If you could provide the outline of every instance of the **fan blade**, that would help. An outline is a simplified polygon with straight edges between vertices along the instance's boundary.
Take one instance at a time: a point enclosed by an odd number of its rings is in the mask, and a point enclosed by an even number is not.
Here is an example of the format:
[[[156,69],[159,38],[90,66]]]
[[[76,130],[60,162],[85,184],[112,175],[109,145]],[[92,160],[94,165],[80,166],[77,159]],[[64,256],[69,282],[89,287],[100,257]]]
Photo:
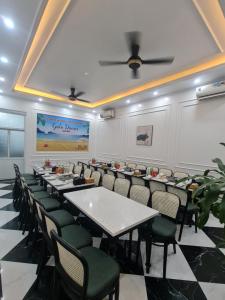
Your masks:
[[[163,58],[159,58],[146,60],[142,60],[142,64],[170,64],[174,61],[174,57],[167,57]]]
[[[134,32],[127,32],[126,35],[127,42],[131,55],[132,56],[137,57],[139,53],[140,47],[140,41],[141,33],[137,31],[132,31]]]
[[[76,100],[87,103],[90,103],[90,101],[82,99],[78,99],[78,97]]]
[[[79,92],[75,95],[73,96],[76,98],[77,98],[85,94],[85,92]]]
[[[139,74],[138,69],[132,69],[132,78],[135,79],[139,78]]]
[[[105,66],[118,65],[123,65],[127,64],[127,61],[99,61],[99,63],[101,66]]]

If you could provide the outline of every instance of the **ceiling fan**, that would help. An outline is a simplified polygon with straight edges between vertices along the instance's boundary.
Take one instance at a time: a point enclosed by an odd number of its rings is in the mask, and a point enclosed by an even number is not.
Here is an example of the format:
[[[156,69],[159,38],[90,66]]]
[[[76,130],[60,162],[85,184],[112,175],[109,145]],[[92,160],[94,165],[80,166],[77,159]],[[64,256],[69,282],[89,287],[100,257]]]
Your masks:
[[[139,55],[140,45],[140,39],[141,33],[137,31],[133,31],[135,32],[129,32],[125,34],[126,36],[127,42],[130,52],[131,55],[127,61],[99,61],[99,64],[102,66],[124,65],[128,65],[132,70],[132,78],[137,78],[139,77],[138,70],[142,64],[148,65],[163,64],[171,64],[175,58],[173,57],[155,58],[146,60],[141,58]]]
[[[70,88],[70,93],[69,95],[65,95],[57,92],[53,92],[64,97],[66,97],[71,101],[79,101],[89,103],[90,101],[78,98],[86,93],[82,92],[77,92],[76,94],[76,89],[73,87]]]

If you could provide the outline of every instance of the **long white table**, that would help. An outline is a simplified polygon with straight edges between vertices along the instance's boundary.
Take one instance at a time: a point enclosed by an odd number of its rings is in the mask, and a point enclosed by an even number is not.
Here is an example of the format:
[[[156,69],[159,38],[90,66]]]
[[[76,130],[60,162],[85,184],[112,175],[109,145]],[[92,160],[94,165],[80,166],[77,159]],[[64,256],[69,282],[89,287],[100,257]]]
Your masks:
[[[95,184],[93,183],[86,183],[78,185],[74,185],[73,183],[73,179],[68,180],[64,181],[60,180],[59,177],[64,175],[62,174],[60,175],[46,175],[42,176],[42,178],[44,182],[44,187],[47,188],[47,184],[49,185],[61,195],[64,193],[72,191],[74,191],[85,188],[91,188],[95,186]],[[74,177],[76,177],[75,174]]]
[[[141,224],[158,215],[158,211],[136,202],[130,199],[120,195],[115,192],[108,190],[103,187],[98,187],[90,189],[67,193],[64,194],[64,197],[79,209],[83,213],[87,216],[99,226],[107,233],[112,237],[116,237],[125,233],[137,227]]]

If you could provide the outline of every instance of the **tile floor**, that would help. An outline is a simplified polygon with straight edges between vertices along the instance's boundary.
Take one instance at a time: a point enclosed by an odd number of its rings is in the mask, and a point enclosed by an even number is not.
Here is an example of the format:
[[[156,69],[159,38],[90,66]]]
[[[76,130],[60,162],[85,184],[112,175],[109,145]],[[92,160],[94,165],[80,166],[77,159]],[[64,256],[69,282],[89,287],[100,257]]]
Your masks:
[[[189,300],[225,300],[225,246],[221,243],[224,232],[223,227],[216,219],[211,216],[206,227],[202,230],[198,230],[197,234],[194,233],[194,228],[185,227],[183,233],[182,240],[177,246],[177,253],[173,254],[172,247],[169,249],[167,271],[167,280],[162,280],[162,257],[163,253],[161,248],[153,246],[150,273],[146,275],[144,266],[145,262],[145,245],[142,241],[141,248],[141,255],[137,264],[127,259],[124,253],[124,244],[127,239],[127,235],[120,239],[117,254],[117,259],[121,267],[120,292],[120,300],[171,300],[169,299]],[[1,182],[0,187],[0,255],[2,290],[4,300],[31,300],[50,299],[49,294],[49,276],[51,276],[54,263],[52,258],[45,269],[41,283],[37,291],[33,285],[36,277],[35,273],[38,260],[38,247],[32,255],[25,243],[26,233],[22,236],[22,231],[18,230],[18,213],[14,211],[12,201],[11,186]],[[99,247],[104,250],[107,246],[107,239],[94,224],[83,218],[83,223],[91,232],[94,238],[94,246]],[[134,233],[133,249],[134,253],[135,249],[137,237],[137,233]],[[134,258],[135,253],[131,256]]]

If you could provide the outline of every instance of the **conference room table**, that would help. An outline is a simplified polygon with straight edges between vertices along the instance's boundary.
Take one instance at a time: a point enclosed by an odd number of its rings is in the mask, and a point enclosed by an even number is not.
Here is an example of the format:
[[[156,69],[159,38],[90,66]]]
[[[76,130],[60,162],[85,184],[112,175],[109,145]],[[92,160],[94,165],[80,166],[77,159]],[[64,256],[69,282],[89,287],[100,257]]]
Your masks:
[[[64,197],[79,210],[86,216],[91,219],[94,223],[98,225],[107,236],[113,238],[117,238],[127,233],[132,231],[137,228],[142,224],[149,221],[152,218],[158,215],[158,211],[137,202],[121,195],[115,192],[109,190],[103,187],[94,187],[96,188],[89,189],[66,193],[64,193]]]
[[[47,190],[47,185],[50,185],[53,193],[54,191],[58,192],[59,196],[62,197],[64,193],[68,192],[81,190],[83,189],[87,189],[91,188],[95,186],[95,183],[87,183],[75,185],[73,183],[73,178],[75,177],[79,177],[78,175],[76,176],[76,174],[73,174],[72,178],[71,178],[67,180],[63,179],[67,175],[61,174],[57,174],[59,175],[53,174],[42,175],[41,177],[44,183],[43,184],[45,189]]]

